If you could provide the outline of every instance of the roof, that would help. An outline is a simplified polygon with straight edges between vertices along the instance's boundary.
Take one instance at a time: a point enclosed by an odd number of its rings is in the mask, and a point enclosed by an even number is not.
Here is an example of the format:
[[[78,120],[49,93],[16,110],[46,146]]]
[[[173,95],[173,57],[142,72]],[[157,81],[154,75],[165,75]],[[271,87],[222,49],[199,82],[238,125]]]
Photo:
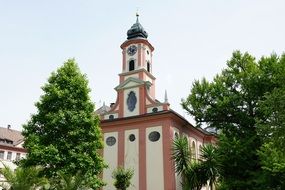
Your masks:
[[[127,117],[110,119],[101,120],[101,123],[108,123],[118,121],[126,121],[126,119],[130,119],[140,118],[142,119],[146,117],[160,115],[168,114],[172,114],[177,118],[178,118],[184,123],[186,127],[189,127],[193,129],[198,131],[207,136],[215,136],[215,134],[211,133],[210,133],[204,129],[200,127],[196,127],[192,125],[189,121],[182,116],[173,110],[171,108],[170,110],[166,110],[153,113],[147,113],[142,115],[138,115]]]
[[[127,86],[127,84],[132,82],[134,84],[130,87],[136,86],[143,85],[141,84],[146,84],[150,86],[152,84],[148,81],[144,81],[140,79],[132,77],[130,77],[127,79],[116,87],[115,86],[115,90],[121,90],[119,89],[129,88],[129,86]]]
[[[105,105],[105,103],[103,103],[103,106],[102,106],[95,111],[95,114],[100,115],[102,115],[108,112],[108,110],[109,112],[111,108],[110,107]]]
[[[143,26],[139,23],[138,16],[139,16],[137,13],[136,17],[137,16],[136,24],[135,22],[129,30],[128,29],[127,36],[128,36],[127,39],[130,40],[128,39],[141,38],[146,38],[148,37],[148,33],[144,30]]]
[[[0,141],[0,144],[4,145],[2,144],[13,146],[17,145],[22,142],[23,142],[24,138],[24,137],[21,133],[21,131],[19,131],[12,129],[8,127],[0,127],[0,139],[3,141]],[[8,142],[10,141],[11,143]]]

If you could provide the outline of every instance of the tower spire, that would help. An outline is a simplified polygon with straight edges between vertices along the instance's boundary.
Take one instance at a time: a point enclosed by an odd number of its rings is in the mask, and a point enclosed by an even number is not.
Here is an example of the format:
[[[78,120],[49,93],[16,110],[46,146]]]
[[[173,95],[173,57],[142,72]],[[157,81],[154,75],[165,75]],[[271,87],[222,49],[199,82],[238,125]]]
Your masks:
[[[128,31],[127,34],[128,38],[127,36],[128,41],[129,39],[138,38],[143,38],[147,39],[148,35],[147,33],[139,22],[139,14],[137,10],[136,15],[136,21]]]
[[[103,103],[102,110],[105,112],[107,112],[106,105],[105,104],[105,100]]]
[[[139,23],[139,14],[137,9],[136,15],[137,19],[136,17],[136,23]]]
[[[168,101],[167,90],[165,90],[164,103],[168,103]]]

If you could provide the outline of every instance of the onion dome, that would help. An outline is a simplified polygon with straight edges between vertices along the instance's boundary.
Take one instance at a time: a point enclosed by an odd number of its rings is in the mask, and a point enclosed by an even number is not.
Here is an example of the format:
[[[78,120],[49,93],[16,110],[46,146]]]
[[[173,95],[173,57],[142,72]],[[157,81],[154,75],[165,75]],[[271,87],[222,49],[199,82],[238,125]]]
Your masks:
[[[146,38],[148,37],[148,33],[147,33],[139,22],[139,18],[138,20],[139,15],[137,14],[136,13],[137,18],[136,23],[132,25],[132,26],[127,32],[127,37],[128,35],[127,39],[130,40],[128,39],[141,38]]]

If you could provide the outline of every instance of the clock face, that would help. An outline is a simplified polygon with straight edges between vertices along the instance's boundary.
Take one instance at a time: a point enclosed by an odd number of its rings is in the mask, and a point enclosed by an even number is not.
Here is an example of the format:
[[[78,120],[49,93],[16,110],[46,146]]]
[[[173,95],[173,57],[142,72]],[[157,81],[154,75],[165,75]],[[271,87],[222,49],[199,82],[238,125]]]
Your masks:
[[[131,45],[127,50],[128,55],[132,56],[133,55],[137,52],[137,47],[135,45]]]
[[[132,112],[135,108],[137,101],[137,99],[135,94],[132,90],[128,95],[127,102],[128,110]]]

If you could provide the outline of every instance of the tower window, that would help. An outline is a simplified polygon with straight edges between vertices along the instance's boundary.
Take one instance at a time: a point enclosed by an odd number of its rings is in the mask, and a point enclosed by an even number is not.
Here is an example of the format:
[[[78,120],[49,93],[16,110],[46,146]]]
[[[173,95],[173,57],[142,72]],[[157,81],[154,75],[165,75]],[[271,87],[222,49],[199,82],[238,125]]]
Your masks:
[[[129,61],[129,71],[131,71],[135,69],[135,64],[134,60],[130,60],[132,61]]]
[[[151,63],[147,62],[147,71],[150,72],[150,64]]]

